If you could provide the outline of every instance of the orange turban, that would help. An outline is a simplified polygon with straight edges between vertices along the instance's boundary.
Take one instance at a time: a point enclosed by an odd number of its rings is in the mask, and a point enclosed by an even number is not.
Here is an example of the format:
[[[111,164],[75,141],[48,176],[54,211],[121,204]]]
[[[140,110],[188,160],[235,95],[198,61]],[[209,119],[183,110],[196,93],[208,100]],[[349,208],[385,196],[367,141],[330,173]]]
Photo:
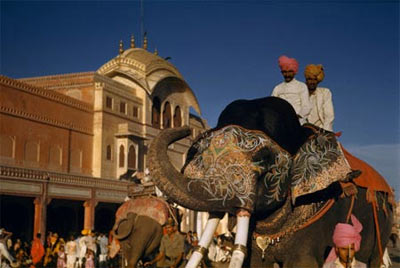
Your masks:
[[[306,78],[313,78],[317,79],[318,83],[322,81],[324,78],[324,70],[322,65],[320,65],[308,64],[305,69],[304,74]]]

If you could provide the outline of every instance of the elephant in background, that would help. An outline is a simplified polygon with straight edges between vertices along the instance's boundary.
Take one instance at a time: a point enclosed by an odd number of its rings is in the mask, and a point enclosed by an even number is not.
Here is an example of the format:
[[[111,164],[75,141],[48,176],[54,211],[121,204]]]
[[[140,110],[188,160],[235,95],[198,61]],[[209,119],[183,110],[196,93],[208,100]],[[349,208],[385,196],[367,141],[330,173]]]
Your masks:
[[[170,216],[170,210],[167,202],[160,198],[150,196],[148,197],[142,197],[129,200],[122,204],[116,213],[116,221],[112,230],[113,234],[113,237],[119,240],[124,258],[123,266],[131,268],[136,267],[138,261],[156,252],[160,244],[163,233],[163,226],[167,221]]]
[[[253,267],[272,267],[273,263],[277,263],[282,267],[321,267],[329,251],[333,245],[332,236],[335,225],[339,222],[346,222],[350,214],[354,214],[363,225],[361,250],[356,254],[357,259],[367,263],[371,267],[379,267],[380,255],[388,240],[393,218],[393,194],[391,189],[380,175],[365,163],[347,153],[337,141],[334,133],[323,130],[311,125],[301,126],[292,105],[276,96],[252,100],[238,100],[228,105],[221,114],[216,127],[198,136],[187,153],[187,159],[181,171],[176,170],[169,160],[167,153],[168,145],[190,134],[190,129],[186,127],[163,130],[153,141],[149,150],[148,164],[153,181],[171,200],[182,206],[193,210],[210,212],[210,217],[199,243],[202,248],[207,248],[222,214],[226,212],[237,217],[237,229],[235,244],[230,267],[248,266]],[[196,267],[203,254],[203,250],[199,250],[192,255],[187,267]]]

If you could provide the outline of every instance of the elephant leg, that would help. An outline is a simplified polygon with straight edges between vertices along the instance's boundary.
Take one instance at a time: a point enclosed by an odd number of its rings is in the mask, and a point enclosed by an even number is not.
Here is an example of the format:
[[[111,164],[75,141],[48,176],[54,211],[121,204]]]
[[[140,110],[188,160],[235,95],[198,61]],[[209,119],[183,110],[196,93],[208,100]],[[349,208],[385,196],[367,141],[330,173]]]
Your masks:
[[[199,243],[200,249],[205,249],[203,250],[197,250],[193,253],[186,266],[186,268],[193,268],[198,267],[199,264],[206,250],[209,246],[220,220],[220,218],[212,218],[207,221],[207,222],[203,235],[202,235]]]
[[[229,265],[229,268],[241,268],[246,254],[246,247],[248,236],[250,218],[251,214],[248,211],[244,210],[240,210],[237,214],[237,234],[236,232],[234,251],[233,250],[231,261]]]

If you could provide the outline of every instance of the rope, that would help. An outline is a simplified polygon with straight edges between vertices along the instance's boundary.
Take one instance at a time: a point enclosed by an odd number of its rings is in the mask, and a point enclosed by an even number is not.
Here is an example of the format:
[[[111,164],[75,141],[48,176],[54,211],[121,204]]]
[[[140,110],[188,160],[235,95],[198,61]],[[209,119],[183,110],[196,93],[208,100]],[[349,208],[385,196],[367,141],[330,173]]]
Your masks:
[[[383,252],[381,242],[380,230],[379,226],[379,222],[377,214],[376,200],[375,199],[372,203],[373,212],[375,225],[377,238],[378,246],[380,257],[380,262],[382,265],[383,261]]]
[[[356,195],[352,195],[350,207],[346,218],[346,223],[350,223],[349,222],[352,212],[354,206],[355,196]]]

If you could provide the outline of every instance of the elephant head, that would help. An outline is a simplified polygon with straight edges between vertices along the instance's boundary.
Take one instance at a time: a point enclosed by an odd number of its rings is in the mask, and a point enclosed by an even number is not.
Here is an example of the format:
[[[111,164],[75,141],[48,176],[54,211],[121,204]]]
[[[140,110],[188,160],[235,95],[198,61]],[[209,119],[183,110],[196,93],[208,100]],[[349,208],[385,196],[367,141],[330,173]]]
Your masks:
[[[137,214],[133,213],[128,213],[126,218],[122,218],[118,220],[115,224],[112,229],[113,233],[113,236],[119,240],[123,240],[127,238],[131,233],[132,232],[134,223],[138,216]]]
[[[124,256],[124,267],[136,267],[137,262],[141,259],[148,256],[156,251],[160,244],[162,233],[162,225],[154,219],[146,215],[142,215],[132,212],[128,212],[125,217],[118,218],[112,230],[114,238],[118,239]]]
[[[299,125],[292,108],[288,109],[291,120],[283,119],[282,121],[270,119],[278,110],[288,104],[276,98],[267,100],[273,102],[272,112],[262,120],[253,120],[259,122],[272,121],[266,123],[266,127],[257,127],[247,128],[233,124],[223,124],[219,122],[219,126],[200,135],[194,142],[188,152],[186,162],[181,172],[175,169],[169,160],[167,150],[170,144],[190,134],[190,129],[185,127],[163,130],[153,141],[149,150],[148,164],[152,178],[160,189],[171,199],[178,204],[187,208],[198,211],[219,212],[227,212],[238,216],[236,244],[231,263],[236,263],[233,267],[240,267],[245,254],[243,250],[247,243],[247,234],[249,226],[249,220],[252,215],[266,217],[283,205],[288,198],[294,203],[297,197],[316,192],[325,188],[335,181],[345,179],[347,174],[352,171],[346,161],[333,133],[321,130],[311,131],[312,135],[306,138],[293,136],[297,141],[288,146],[282,143],[282,136],[290,137],[291,133],[300,133]],[[200,240],[200,246],[207,247],[210,241],[210,236],[213,234],[219,219],[212,218],[207,224],[204,233],[205,238]],[[196,267],[198,262],[190,260],[187,267]],[[250,114],[252,109],[257,109],[257,105],[251,105],[248,110]],[[200,253],[191,258],[198,259]],[[300,145],[296,148],[292,145],[296,143]],[[278,143],[274,138],[279,136]],[[236,123],[229,118],[230,122]],[[247,123],[246,127],[252,126]]]

